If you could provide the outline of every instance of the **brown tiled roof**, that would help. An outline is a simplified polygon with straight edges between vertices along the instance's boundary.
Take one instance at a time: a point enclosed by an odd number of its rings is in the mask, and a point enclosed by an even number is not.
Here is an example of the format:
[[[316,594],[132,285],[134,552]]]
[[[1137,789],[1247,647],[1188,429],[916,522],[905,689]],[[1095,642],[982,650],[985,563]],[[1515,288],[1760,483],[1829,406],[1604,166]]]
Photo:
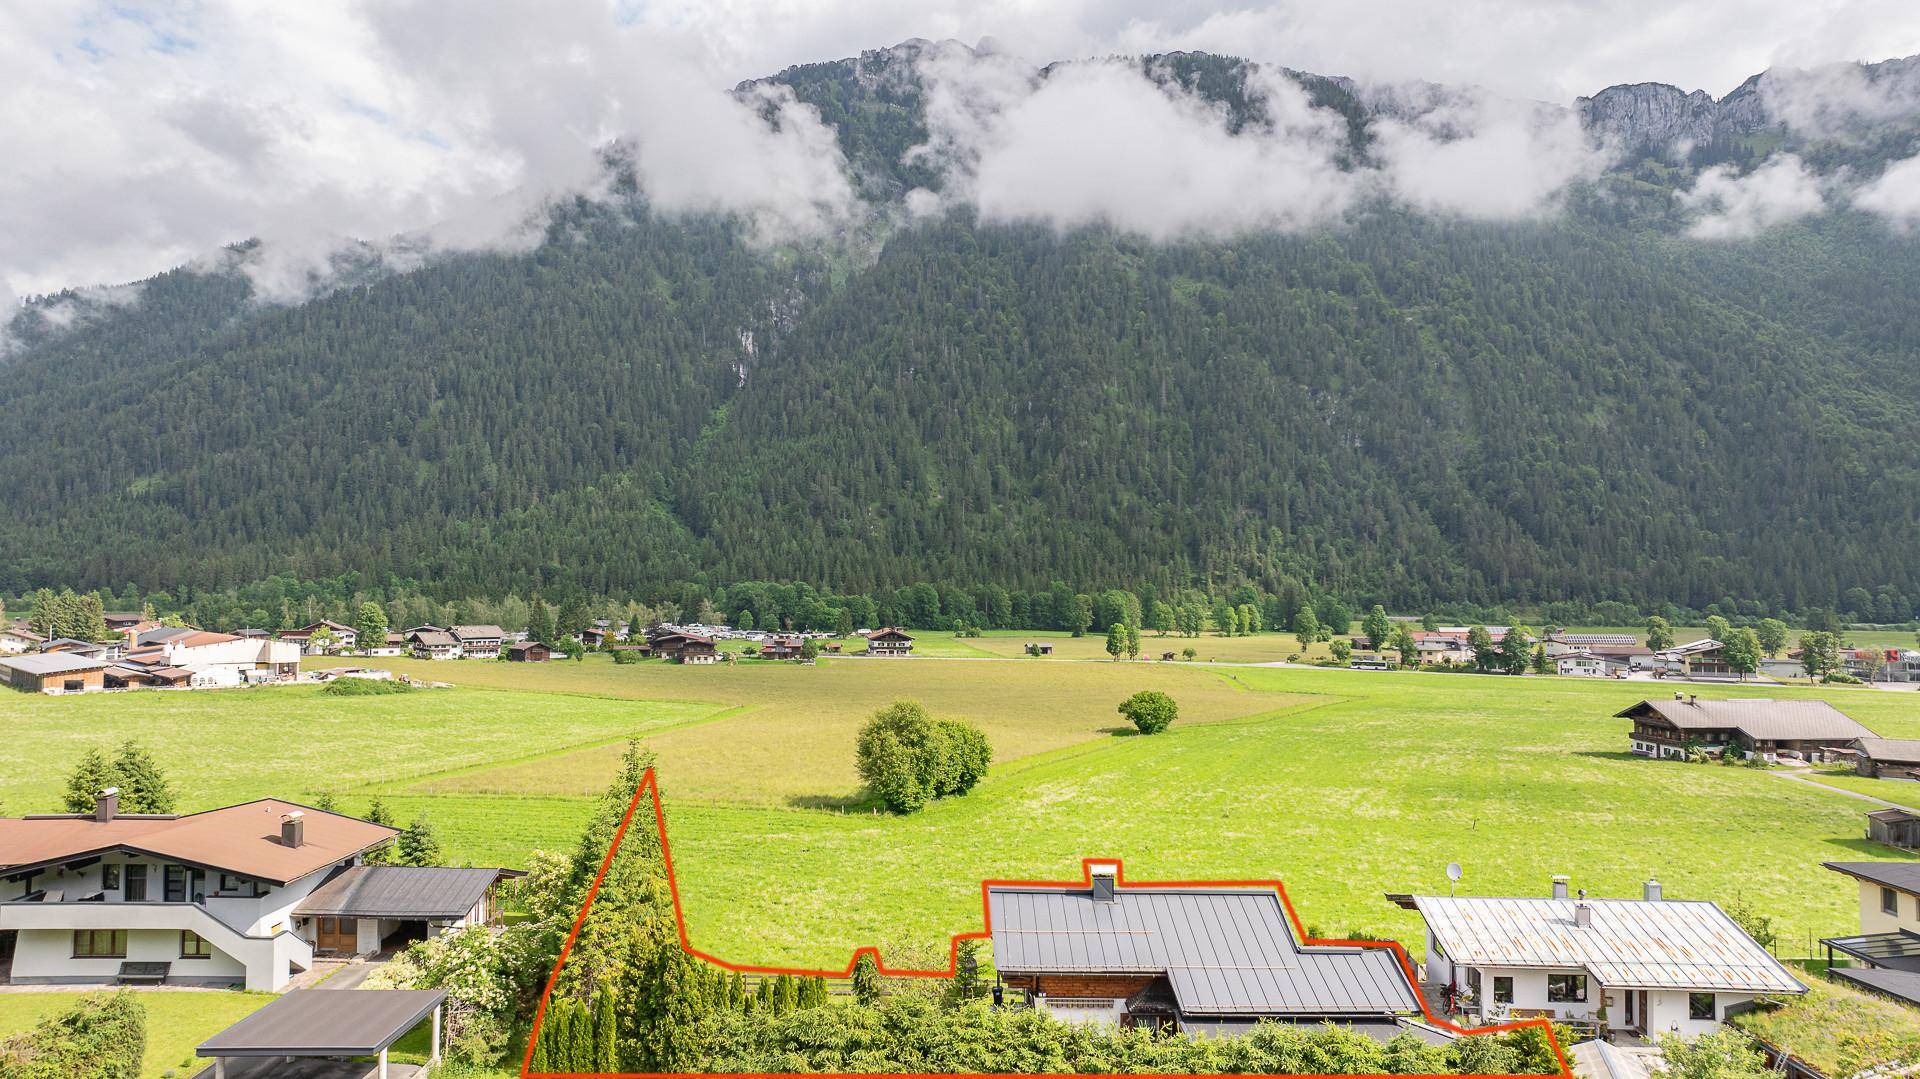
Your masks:
[[[1876,738],[1874,733],[1824,701],[1755,699],[1695,700],[1649,699],[1616,713],[1617,717],[1630,717],[1647,709],[1682,731],[1738,729],[1754,740],[1830,740],[1840,744],[1860,738]]]
[[[869,640],[878,639],[885,637],[895,637],[910,641],[914,639],[903,630],[893,627],[885,627],[870,632],[866,635]]]
[[[506,635],[502,627],[495,625],[456,625],[449,628],[453,636],[463,641],[470,639],[502,638]]]
[[[195,647],[223,643],[241,639],[233,635],[213,632],[200,631],[174,639],[167,643],[187,647]]]
[[[0,818],[0,868],[43,865],[120,847],[283,884],[371,848],[398,834],[396,829],[275,799],[261,800],[179,817],[120,816],[104,823],[87,816]],[[280,836],[283,815],[298,810],[304,815],[303,842],[299,847],[283,846]]]
[[[443,630],[431,629],[433,630],[416,630],[409,636],[421,644],[431,647],[440,647],[453,646],[459,643],[453,635]]]

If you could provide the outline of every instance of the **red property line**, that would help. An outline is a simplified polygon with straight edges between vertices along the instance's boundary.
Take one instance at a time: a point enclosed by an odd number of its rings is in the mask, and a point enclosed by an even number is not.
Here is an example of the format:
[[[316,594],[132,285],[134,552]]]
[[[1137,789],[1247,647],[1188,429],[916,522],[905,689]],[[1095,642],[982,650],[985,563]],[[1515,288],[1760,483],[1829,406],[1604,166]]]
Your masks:
[[[1463,1027],[1433,1013],[1420,987],[1415,966],[1399,942],[1309,938],[1281,880],[1127,882],[1119,859],[1083,858],[1081,881],[986,880],[980,883],[984,929],[951,935],[946,969],[890,968],[876,946],[856,947],[845,969],[835,970],[737,964],[696,949],[691,942],[671,854],[664,809],[655,772],[648,767],[625,812],[543,990],[520,1072],[522,1079],[667,1079],[683,1075],[715,1079],[722,1074],[747,1074],[768,1079],[803,1079],[799,1073],[534,1072],[531,1068],[534,1044],[538,1039],[553,989],[644,795],[650,797],[682,950],[691,956],[727,970],[744,973],[840,978],[851,976],[862,954],[871,954],[880,974],[897,977],[950,978],[957,974],[959,943],[971,939],[991,938],[990,888],[997,887],[1090,888],[1094,864],[1115,866],[1116,884],[1162,888],[1271,888],[1277,894],[1298,939],[1305,945],[1387,949],[1393,952],[1428,1024],[1461,1035],[1493,1034],[1535,1027],[1542,1030],[1559,1064],[1561,1079],[1572,1079],[1571,1066],[1547,1019],[1535,1018],[1476,1028]],[[804,1079],[905,1079],[917,1073],[806,1073]],[[1184,1073],[1120,1073],[1116,1079],[1174,1079]],[[992,1073],[943,1073],[957,1079],[1008,1079]],[[1333,1079],[1329,1076],[1304,1076],[1300,1079]],[[1417,1076],[1402,1079],[1441,1079]],[[1524,1079],[1515,1075],[1495,1079]]]

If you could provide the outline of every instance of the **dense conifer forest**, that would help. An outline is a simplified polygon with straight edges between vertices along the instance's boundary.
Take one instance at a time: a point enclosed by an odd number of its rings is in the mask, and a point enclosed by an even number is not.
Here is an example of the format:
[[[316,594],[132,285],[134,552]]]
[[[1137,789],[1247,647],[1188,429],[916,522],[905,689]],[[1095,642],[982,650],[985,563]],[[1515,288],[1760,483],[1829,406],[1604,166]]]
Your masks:
[[[60,332],[28,325],[0,373],[0,593],[50,586],[205,590],[288,576],[409,582],[433,595],[667,596],[682,582],[805,581],[828,591],[877,593],[920,582],[1024,590],[1297,588],[1408,610],[1438,603],[1750,603],[1772,611],[1861,604],[1905,621],[1919,604],[1920,244],[1858,213],[1834,213],[1733,243],[1690,241],[1673,227],[1673,163],[1647,157],[1583,188],[1564,211],[1520,224],[1473,223],[1379,207],[1336,229],[1161,244],[1099,229],[980,224],[963,212],[916,226],[876,225],[855,244],[764,246],[735,221],[658,216],[640,195],[564,207],[532,253],[468,255],[334,289],[296,306],[258,306],[238,277],[178,270],[148,281],[138,302]],[[842,67],[819,64],[782,75],[833,124],[870,200],[932,182],[899,156],[923,136],[913,94],[848,80]],[[1174,72],[1233,106],[1236,84],[1190,57]],[[1343,112],[1338,83],[1309,87]]]

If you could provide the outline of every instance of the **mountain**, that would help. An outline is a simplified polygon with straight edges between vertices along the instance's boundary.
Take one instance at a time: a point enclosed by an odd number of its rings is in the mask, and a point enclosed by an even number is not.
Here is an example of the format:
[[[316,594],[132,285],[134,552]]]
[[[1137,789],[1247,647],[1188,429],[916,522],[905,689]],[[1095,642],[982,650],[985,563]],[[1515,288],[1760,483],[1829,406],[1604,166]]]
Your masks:
[[[1778,611],[1825,607],[1906,620],[1920,604],[1920,470],[1920,244],[1866,214],[1837,209],[1727,244],[1690,240],[1676,195],[1704,168],[1793,148],[1817,168],[1865,176],[1898,159],[1914,115],[1877,115],[1834,137],[1807,138],[1759,78],[1717,102],[1668,87],[1610,87],[1573,107],[1589,132],[1635,148],[1551,213],[1502,223],[1380,206],[1333,227],[1152,242],[1110,229],[986,223],[965,208],[909,227],[882,213],[866,247],[760,243],[741,220],[658,214],[640,192],[556,208],[546,241],[530,253],[465,255],[335,289],[293,307],[254,304],[242,277],[177,269],[144,283],[137,300],[57,327],[27,316],[0,379],[0,592],[56,585],[212,589],[279,575],[408,581],[444,596],[542,590],[641,595],[681,581],[798,580],[847,591],[914,584],[1305,588],[1403,608],[1439,602],[1624,601]],[[831,124],[864,200],[884,209],[944,178],[910,149],[929,138],[919,42],[775,76]],[[1377,160],[1385,123],[1434,107],[1442,88],[1383,96],[1343,79],[1287,72],[1317,107],[1337,112],[1348,134],[1343,168]],[[1219,105],[1237,130],[1269,123],[1242,61],[1185,53],[1142,60],[1143,70]]]

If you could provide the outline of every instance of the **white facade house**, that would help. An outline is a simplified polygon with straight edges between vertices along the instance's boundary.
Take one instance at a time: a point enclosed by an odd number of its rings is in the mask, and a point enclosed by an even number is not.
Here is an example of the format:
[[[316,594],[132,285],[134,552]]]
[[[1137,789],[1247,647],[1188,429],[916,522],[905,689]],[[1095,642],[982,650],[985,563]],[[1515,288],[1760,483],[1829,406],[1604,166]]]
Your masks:
[[[500,655],[506,632],[498,625],[454,625],[446,631],[458,642],[460,658],[479,659],[495,659]]]
[[[1404,900],[1421,914],[1427,925],[1426,982],[1440,986],[1463,1012],[1484,1023],[1538,1017],[1585,1022],[1646,1037],[1669,1032],[1691,1036],[1719,1031],[1729,1009],[1764,997],[1803,994],[1806,988],[1713,902],[1664,900],[1657,882],[1648,881],[1643,899],[1593,899],[1568,896],[1565,878],[1556,878],[1550,898],[1411,896]]]
[[[100,983],[141,981],[196,985],[243,985],[249,990],[276,991],[312,963],[315,941],[296,926],[295,909],[337,872],[358,864],[366,852],[398,834],[391,828],[270,798],[186,816],[120,815],[115,790],[103,791],[93,814],[0,819],[0,976],[16,984]]]

